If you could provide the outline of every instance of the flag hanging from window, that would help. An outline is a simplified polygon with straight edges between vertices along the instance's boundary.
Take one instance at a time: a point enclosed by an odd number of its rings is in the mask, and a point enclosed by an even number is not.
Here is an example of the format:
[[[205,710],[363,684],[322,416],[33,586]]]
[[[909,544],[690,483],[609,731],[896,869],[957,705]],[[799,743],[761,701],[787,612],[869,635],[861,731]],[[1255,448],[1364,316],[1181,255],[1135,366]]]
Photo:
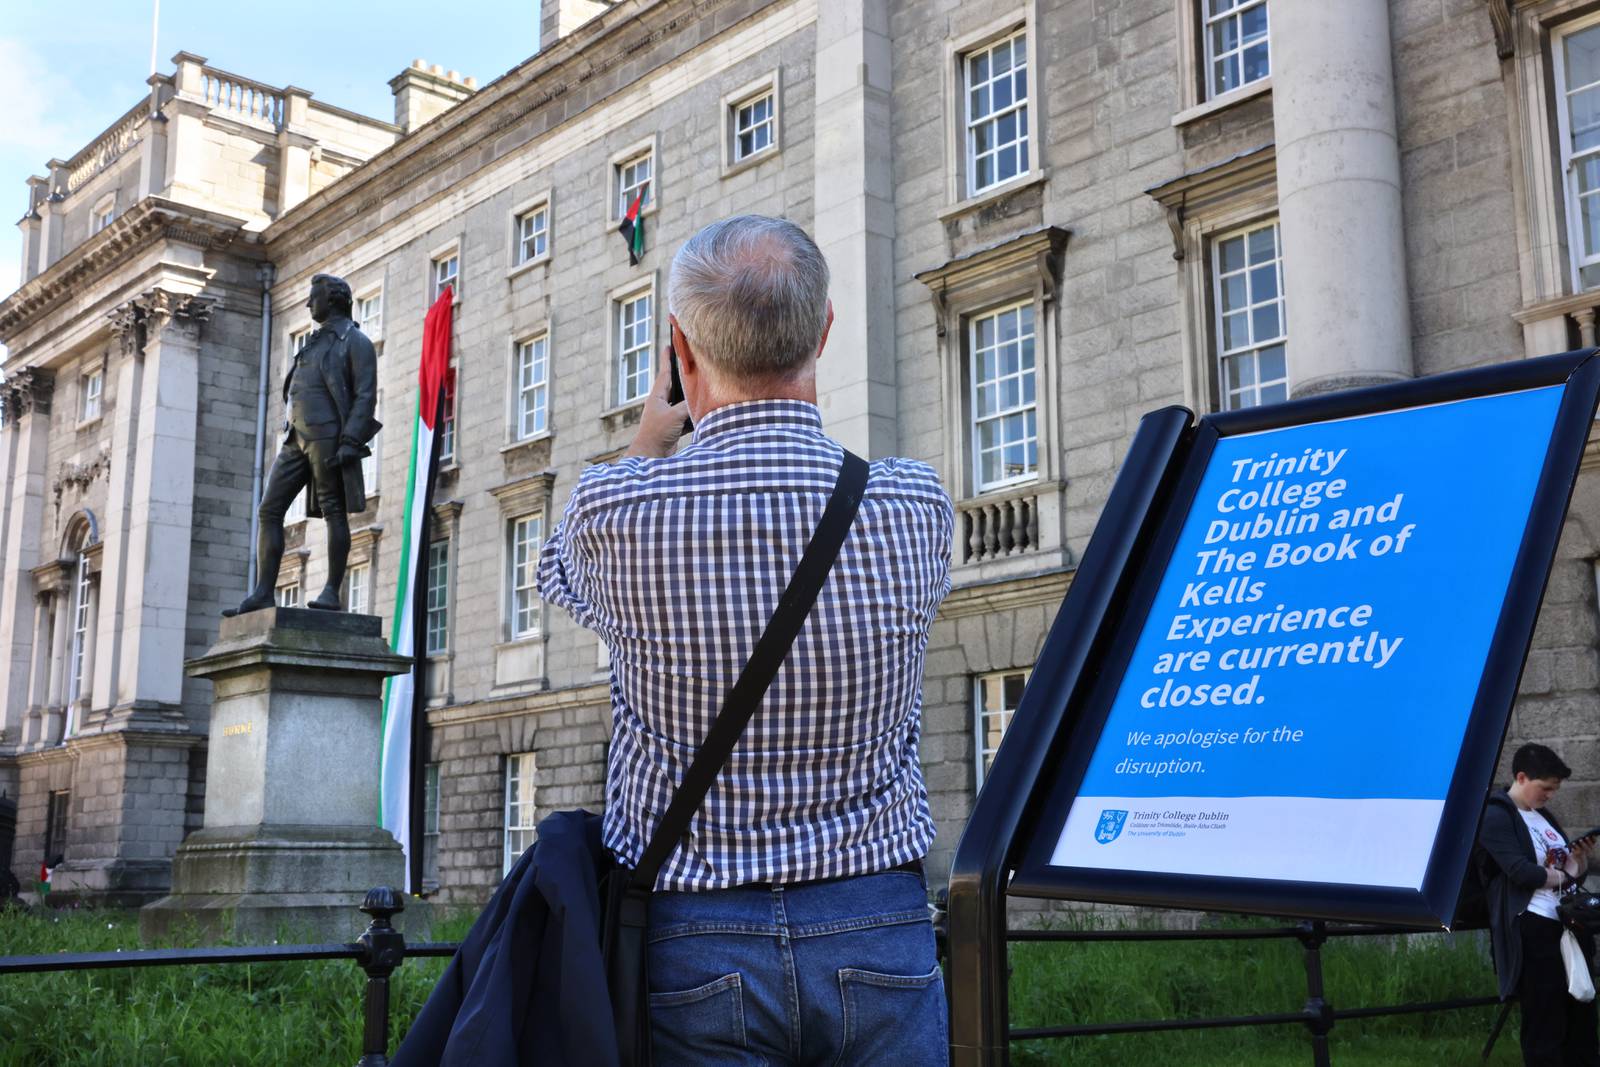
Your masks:
[[[453,288],[446,285],[426,315],[419,372],[419,396],[407,482],[391,647],[396,654],[412,658],[411,671],[386,679],[382,728],[380,826],[390,831],[405,851],[407,892],[418,893],[422,885],[422,839],[417,829],[422,823],[424,742],[427,656],[418,652],[425,647],[422,632],[426,617],[426,583],[422,580],[426,567],[433,486],[439,463],[444,426],[446,381],[449,367]]]
[[[628,246],[630,265],[637,265],[645,251],[644,222],[640,214],[646,187],[641,187],[629,206],[625,216],[618,227]]]

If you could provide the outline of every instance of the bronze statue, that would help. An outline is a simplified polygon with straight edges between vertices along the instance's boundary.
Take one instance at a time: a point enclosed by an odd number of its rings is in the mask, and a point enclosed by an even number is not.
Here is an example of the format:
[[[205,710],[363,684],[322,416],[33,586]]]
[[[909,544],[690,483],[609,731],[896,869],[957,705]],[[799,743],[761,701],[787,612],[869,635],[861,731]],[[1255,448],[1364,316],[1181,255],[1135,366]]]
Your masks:
[[[224,611],[226,617],[271,606],[284,546],[283,519],[290,504],[308,483],[313,487],[306,514],[324,519],[327,534],[328,568],[325,589],[306,606],[316,609],[340,611],[343,580],[350,543],[347,514],[366,508],[361,460],[370,454],[369,443],[382,426],[374,417],[376,394],[376,355],[372,343],[351,319],[353,293],[344,279],[320,273],[313,277],[307,306],[313,319],[322,325],[295,355],[282,389],[286,413],[283,442],[267,481],[258,510],[258,573],[255,587],[238,608]]]

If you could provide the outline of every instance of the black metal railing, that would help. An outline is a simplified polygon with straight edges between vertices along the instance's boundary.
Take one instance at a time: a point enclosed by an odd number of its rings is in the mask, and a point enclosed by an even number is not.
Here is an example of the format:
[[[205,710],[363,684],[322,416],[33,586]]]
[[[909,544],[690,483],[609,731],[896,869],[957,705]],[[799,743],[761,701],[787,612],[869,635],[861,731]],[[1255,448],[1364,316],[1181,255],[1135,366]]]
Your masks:
[[[384,1067],[388,1061],[387,1052],[390,1006],[390,977],[408,958],[451,957],[459,947],[458,943],[430,942],[407,944],[402,933],[393,926],[392,917],[404,910],[404,896],[391,887],[377,887],[368,892],[359,910],[371,917],[367,928],[356,942],[345,943],[141,950],[0,957],[0,978],[15,974],[136,967],[266,963],[345,959],[354,961],[368,976],[364,991],[364,1021],[362,1055],[356,1067]]]
[[[1176,1031],[1304,1024],[1311,1036],[1312,1056],[1315,1067],[1330,1067],[1329,1034],[1337,1021],[1411,1014],[1422,1014],[1490,1006],[1503,1003],[1495,996],[1467,997],[1393,1005],[1335,1008],[1326,996],[1320,949],[1329,938],[1414,935],[1429,932],[1410,927],[1363,924],[1330,924],[1320,921],[1304,921],[1292,926],[1213,929],[1058,930],[1052,929],[1008,929],[1006,941],[1068,943],[1297,940],[1301,943],[1306,983],[1306,1000],[1299,1011],[1243,1015],[1131,1021],[1019,1028],[1007,1027],[1008,1042]],[[1487,1061],[1504,1025],[1511,1004],[1508,1000],[1499,1012],[1488,1036],[1481,1056]]]

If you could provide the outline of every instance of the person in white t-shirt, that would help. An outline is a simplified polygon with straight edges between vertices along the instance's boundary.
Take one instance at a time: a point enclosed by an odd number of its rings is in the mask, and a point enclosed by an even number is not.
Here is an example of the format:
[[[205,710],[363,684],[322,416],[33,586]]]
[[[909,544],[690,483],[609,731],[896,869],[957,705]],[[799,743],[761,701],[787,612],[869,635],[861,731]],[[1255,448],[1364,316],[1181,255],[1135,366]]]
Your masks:
[[[1548,746],[1527,743],[1513,754],[1513,783],[1488,799],[1477,841],[1491,861],[1485,865],[1491,934],[1501,999],[1515,993],[1521,1005],[1521,1046],[1525,1065],[1600,1067],[1600,1039],[1595,1001],[1581,1002],[1568,995],[1566,973],[1559,948],[1563,928],[1556,909],[1560,894],[1574,889],[1587,872],[1589,854],[1596,841],[1591,835],[1571,841],[1546,805],[1572,771]],[[1595,952],[1592,941],[1586,933],[1578,938],[1591,967]]]

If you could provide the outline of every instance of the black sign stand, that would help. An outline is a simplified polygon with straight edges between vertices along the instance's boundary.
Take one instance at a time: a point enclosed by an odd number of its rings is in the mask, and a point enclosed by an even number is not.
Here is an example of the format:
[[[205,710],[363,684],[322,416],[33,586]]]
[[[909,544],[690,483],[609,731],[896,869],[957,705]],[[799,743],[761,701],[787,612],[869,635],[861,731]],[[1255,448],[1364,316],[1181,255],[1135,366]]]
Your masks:
[[[1204,417],[1196,423],[1187,408],[1169,407],[1144,416],[959,843],[950,879],[949,915],[952,1062],[959,1066],[1005,1064],[1008,1053],[1006,898],[1102,900],[1140,905],[1438,926],[1449,924],[1512,707],[1555,551],[1600,397],[1600,360],[1588,349]],[[1420,891],[1258,879],[1054,869],[1040,861],[1050,853],[1039,841],[1060,827],[1046,812],[1064,813],[1075,796],[1213,448],[1224,437],[1546,387],[1565,386],[1541,472]]]

